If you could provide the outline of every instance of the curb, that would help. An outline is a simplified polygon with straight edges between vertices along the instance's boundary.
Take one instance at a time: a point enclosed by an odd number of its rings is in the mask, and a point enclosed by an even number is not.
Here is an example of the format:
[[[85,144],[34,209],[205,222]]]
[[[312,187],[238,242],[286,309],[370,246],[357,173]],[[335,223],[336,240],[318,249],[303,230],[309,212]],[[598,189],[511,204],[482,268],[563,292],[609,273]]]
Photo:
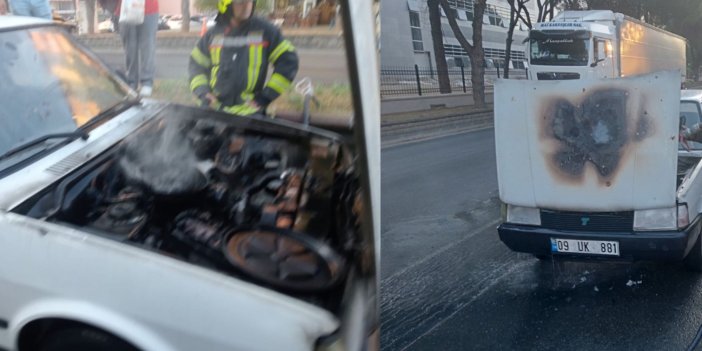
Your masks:
[[[391,140],[387,141],[381,140],[381,149],[391,148],[393,147],[406,145],[420,142],[433,140],[435,139],[447,137],[473,132],[489,129],[493,128],[493,124],[486,125],[482,125],[473,127],[469,127],[464,129],[458,129],[447,131],[427,134],[427,135],[408,137],[401,140]]]
[[[413,142],[423,141],[466,132],[490,128],[494,125],[493,110],[483,110],[467,113],[462,113],[445,116],[441,116],[430,118],[419,118],[407,121],[388,123],[381,123],[381,148],[383,148],[405,144]]]
[[[295,33],[286,34],[286,38],[296,47],[301,48],[332,49],[342,49],[344,44],[343,39],[340,35]],[[162,34],[158,33],[156,41],[157,50],[165,48],[174,49],[192,50],[200,37],[197,33],[178,33],[181,35],[171,34]],[[77,36],[78,41],[87,46],[93,49],[122,49],[123,47],[120,36],[116,33],[110,33],[108,34],[103,34],[85,35]]]
[[[408,125],[425,122],[432,121],[438,122],[443,119],[448,119],[458,117],[468,117],[487,113],[492,114],[494,109],[490,106],[484,109],[475,109],[469,106],[467,107],[452,108],[431,110],[408,113],[385,115],[381,116],[381,127],[390,127],[400,125]]]

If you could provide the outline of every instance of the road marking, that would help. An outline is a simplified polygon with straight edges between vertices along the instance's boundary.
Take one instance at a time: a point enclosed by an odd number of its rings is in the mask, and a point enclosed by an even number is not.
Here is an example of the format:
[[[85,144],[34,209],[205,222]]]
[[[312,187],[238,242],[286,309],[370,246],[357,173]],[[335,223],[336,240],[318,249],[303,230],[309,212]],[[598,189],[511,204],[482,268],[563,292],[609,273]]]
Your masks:
[[[516,270],[524,266],[532,263],[529,261],[523,261],[516,264],[512,264],[511,262],[501,266],[502,267],[512,265],[502,274],[493,280],[476,294],[468,301],[457,307],[455,311],[445,318],[438,322],[428,330],[420,335],[401,349],[406,350],[418,341],[435,330],[461,311],[470,305],[486,292],[499,283],[506,277],[511,274]],[[484,280],[493,278],[489,277]]]
[[[497,226],[501,221],[500,217],[482,226],[476,230],[471,232],[467,235],[459,240],[452,243],[446,245],[442,247],[436,251],[420,260],[404,268],[381,280],[381,281],[385,282],[389,281],[398,276],[422,264],[445,252],[454,246],[458,245],[463,242],[471,238],[477,234],[494,226]]]

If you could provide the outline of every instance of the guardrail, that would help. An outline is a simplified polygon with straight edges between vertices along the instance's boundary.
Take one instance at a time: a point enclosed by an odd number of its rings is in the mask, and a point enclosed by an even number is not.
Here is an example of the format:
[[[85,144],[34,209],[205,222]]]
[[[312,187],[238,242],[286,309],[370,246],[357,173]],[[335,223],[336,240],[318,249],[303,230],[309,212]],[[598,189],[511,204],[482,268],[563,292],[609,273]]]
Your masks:
[[[413,67],[382,67],[380,74],[380,83],[381,97],[402,96],[408,96],[415,95],[419,96],[441,94],[439,86],[438,77],[439,71],[435,69],[420,68],[417,64]],[[446,71],[450,81],[451,93],[469,93],[472,87],[471,78],[471,71],[462,67],[457,67]],[[485,71],[485,80],[486,90],[491,90],[493,84],[495,80],[500,78],[502,74],[501,70],[494,68],[487,68]],[[526,71],[523,69],[510,69],[510,79],[526,79]]]

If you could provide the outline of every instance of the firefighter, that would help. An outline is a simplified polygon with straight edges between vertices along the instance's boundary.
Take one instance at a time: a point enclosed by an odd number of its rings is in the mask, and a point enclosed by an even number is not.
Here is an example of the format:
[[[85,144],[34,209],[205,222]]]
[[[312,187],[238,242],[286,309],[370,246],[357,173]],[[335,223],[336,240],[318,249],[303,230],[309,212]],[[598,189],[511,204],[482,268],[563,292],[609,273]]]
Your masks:
[[[204,106],[238,115],[250,115],[256,113],[264,113],[267,106],[282,93],[289,88],[298,70],[298,57],[292,44],[282,36],[278,28],[264,19],[253,16],[255,0],[218,0],[218,13],[215,26],[204,34],[192,51],[189,64],[190,89]],[[269,63],[274,69],[269,81],[265,82]]]

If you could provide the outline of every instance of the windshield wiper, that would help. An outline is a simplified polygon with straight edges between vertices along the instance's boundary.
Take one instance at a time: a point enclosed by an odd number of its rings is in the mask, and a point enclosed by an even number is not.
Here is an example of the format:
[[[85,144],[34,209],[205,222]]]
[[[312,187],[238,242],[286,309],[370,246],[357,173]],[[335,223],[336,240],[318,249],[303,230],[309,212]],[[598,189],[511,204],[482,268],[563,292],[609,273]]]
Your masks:
[[[28,149],[52,139],[64,138],[69,139],[74,139],[79,137],[84,140],[88,139],[89,135],[86,131],[82,130],[78,130],[73,132],[67,133],[62,133],[48,134],[29,141],[24,143],[9,150],[0,156],[0,160],[6,159],[20,152]]]
[[[127,96],[121,100],[121,101],[109,108],[101,112],[85,124],[79,128],[85,131],[107,119],[112,117],[122,112],[122,111],[139,103],[141,101],[137,98],[133,98],[129,96]]]

